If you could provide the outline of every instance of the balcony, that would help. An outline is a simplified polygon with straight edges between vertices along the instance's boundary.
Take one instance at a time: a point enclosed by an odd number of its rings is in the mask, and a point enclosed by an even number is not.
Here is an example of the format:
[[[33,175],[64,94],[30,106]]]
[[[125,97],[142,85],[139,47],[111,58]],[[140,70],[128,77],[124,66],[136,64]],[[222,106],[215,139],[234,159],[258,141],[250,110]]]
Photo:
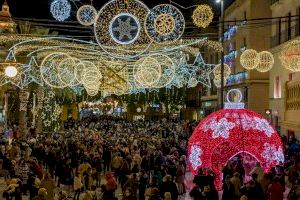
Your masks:
[[[272,48],[279,45],[300,35],[300,22],[298,22],[298,23],[290,28],[283,31],[279,34],[277,34],[271,37],[270,39],[270,43]]]

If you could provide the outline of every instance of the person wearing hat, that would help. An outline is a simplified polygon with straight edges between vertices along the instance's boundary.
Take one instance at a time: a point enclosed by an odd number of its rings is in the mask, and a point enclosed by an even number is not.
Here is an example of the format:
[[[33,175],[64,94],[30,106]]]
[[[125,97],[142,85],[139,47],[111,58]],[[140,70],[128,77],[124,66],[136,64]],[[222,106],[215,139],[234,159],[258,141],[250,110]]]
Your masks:
[[[46,200],[47,192],[48,191],[44,188],[40,188],[38,191],[38,195],[33,198],[33,200]]]

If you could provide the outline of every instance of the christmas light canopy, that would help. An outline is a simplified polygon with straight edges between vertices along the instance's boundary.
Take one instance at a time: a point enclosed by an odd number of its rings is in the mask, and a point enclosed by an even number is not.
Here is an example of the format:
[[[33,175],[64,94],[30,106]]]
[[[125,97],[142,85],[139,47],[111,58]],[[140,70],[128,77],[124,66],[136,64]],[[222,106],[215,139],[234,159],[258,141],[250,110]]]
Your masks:
[[[284,149],[279,135],[276,131],[264,117],[250,110],[241,108],[235,109],[230,107],[215,112],[202,120],[196,128],[188,143],[188,159],[191,170],[195,175],[199,168],[210,168],[216,174],[215,184],[217,189],[221,190],[222,180],[222,170],[223,168],[231,158],[241,153],[249,155],[259,162],[265,171],[269,171],[273,166],[284,163]],[[235,94],[235,96],[237,103],[241,103],[241,93],[236,90],[232,90],[230,95]],[[228,100],[231,97],[227,96]]]

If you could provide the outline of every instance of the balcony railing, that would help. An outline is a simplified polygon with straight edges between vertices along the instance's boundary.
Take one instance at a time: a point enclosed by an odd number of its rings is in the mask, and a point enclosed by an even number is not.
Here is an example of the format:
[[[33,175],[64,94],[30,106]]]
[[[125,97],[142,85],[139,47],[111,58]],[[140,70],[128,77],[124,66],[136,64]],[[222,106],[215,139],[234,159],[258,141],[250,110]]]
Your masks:
[[[286,97],[285,101],[286,105],[286,110],[300,110],[300,81],[290,81],[286,83]]]
[[[283,31],[279,34],[277,34],[271,37],[270,40],[271,47],[274,47],[283,43],[296,37],[300,35],[300,22],[297,23],[297,24],[291,27],[290,28]]]

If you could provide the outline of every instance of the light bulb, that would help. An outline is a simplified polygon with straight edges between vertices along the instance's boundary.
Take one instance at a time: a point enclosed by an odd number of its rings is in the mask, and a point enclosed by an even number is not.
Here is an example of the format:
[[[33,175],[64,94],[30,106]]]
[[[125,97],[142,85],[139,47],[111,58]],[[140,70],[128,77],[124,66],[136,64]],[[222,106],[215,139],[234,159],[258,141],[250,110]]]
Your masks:
[[[16,76],[18,72],[17,68],[13,66],[7,66],[5,69],[5,75],[12,78]]]

